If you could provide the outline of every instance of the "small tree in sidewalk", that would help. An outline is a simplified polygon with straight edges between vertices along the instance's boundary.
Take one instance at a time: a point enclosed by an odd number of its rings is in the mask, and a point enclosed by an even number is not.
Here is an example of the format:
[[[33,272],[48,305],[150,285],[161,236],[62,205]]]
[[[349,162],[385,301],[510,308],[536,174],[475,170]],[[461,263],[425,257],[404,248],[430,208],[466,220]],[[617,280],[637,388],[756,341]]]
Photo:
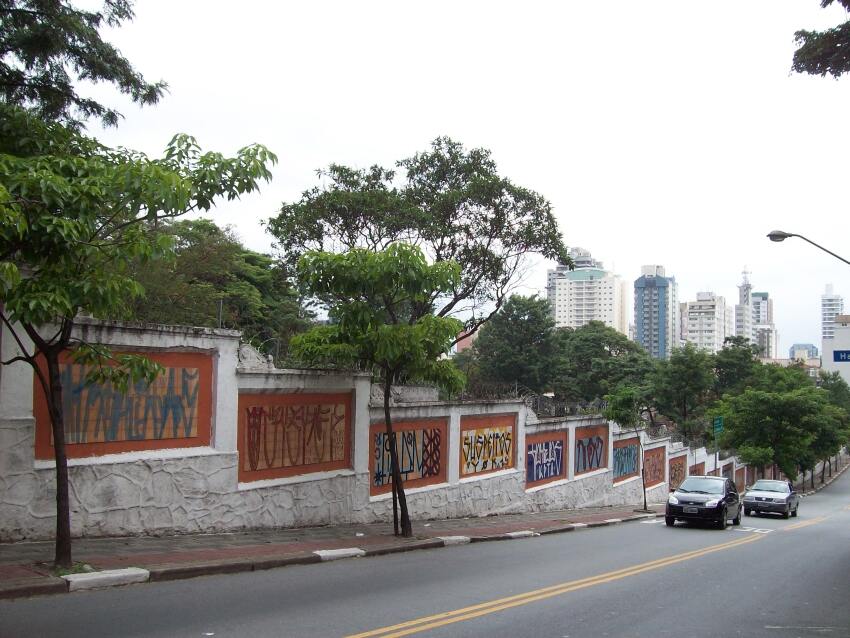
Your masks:
[[[18,350],[1,364],[29,363],[46,397],[56,461],[57,513],[55,564],[64,568],[71,565],[70,507],[60,365],[60,357],[70,349],[75,361],[92,366],[88,382],[107,381],[124,389],[130,381],[154,379],[159,367],[140,357],[113,357],[109,351],[74,340],[74,321],[80,312],[107,319],[119,315],[128,300],[144,292],[129,270],[132,260],[144,261],[170,253],[170,242],[153,238],[144,226],[193,211],[208,210],[218,195],[232,199],[257,187],[259,181],[271,178],[267,166],[277,158],[261,146],[245,147],[232,159],[216,153],[201,153],[193,138],[179,134],[168,146],[163,159],[153,159],[126,149],[110,149],[66,126],[46,123],[25,110],[0,103],[0,323],[11,333]]]
[[[463,387],[463,376],[448,359],[442,358],[463,326],[459,320],[432,315],[432,299],[437,295],[449,292],[459,284],[460,268],[453,262],[427,263],[421,250],[414,246],[398,243],[378,252],[356,248],[342,254],[317,251],[307,253],[300,258],[297,267],[298,278],[309,293],[327,305],[330,323],[293,337],[291,344],[292,354],[308,362],[362,367],[370,371],[380,380],[384,392],[383,405],[387,438],[389,442],[393,493],[394,530],[396,535],[413,536],[398,459],[398,454],[390,407],[392,383],[417,380],[432,382],[448,392],[457,392]],[[402,527],[399,531],[399,509]]]
[[[646,394],[634,386],[620,384],[613,393],[605,396],[607,405],[603,412],[605,418],[615,422],[624,428],[631,428],[638,440],[641,469],[641,476],[643,496],[643,510],[648,511],[646,492],[645,472],[643,460],[644,450],[642,443],[640,430],[643,423],[641,415],[646,409]]]

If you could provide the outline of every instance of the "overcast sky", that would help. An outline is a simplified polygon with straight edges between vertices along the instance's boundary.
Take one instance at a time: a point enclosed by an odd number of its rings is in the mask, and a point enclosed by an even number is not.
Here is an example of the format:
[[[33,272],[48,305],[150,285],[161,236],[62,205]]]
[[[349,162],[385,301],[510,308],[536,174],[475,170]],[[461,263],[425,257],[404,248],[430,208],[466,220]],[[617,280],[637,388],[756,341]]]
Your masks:
[[[284,2],[189,0],[139,0],[134,21],[106,34],[149,80],[167,80],[171,90],[158,106],[136,109],[105,89],[95,91],[108,103],[119,106],[126,118],[116,130],[89,129],[103,141],[159,155],[174,132],[194,134],[204,149],[231,153],[251,142],[263,143],[280,156],[273,182],[238,203],[221,203],[212,216],[219,224],[231,224],[247,247],[268,253],[272,242],[260,223],[316,183],[315,170],[334,162],[359,167],[392,163],[427,148],[433,138],[446,134],[467,146],[490,148],[501,174],[551,200],[567,245],[585,248],[631,283],[645,264],[660,264],[679,281],[680,301],[694,300],[698,291],[713,291],[734,305],[745,266],[755,289],[773,297],[782,357],[794,341],[820,345],[820,297],[828,282],[850,302],[850,267],[797,238],[777,244],[765,237],[774,228],[802,234],[849,259],[847,125],[843,120],[850,104],[850,80],[791,75],[794,31],[834,26],[847,17],[840,7],[821,9],[818,0],[685,1],[459,2]],[[538,259],[527,280],[527,291],[543,291],[548,263]]]

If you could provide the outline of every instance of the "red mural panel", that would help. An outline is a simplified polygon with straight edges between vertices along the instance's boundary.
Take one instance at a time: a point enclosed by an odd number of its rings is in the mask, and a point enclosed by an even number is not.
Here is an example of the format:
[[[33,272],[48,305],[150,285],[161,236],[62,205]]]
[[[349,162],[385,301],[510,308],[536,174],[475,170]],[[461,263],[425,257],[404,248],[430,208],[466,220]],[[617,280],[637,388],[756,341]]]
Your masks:
[[[657,485],[665,482],[665,466],[666,448],[661,447],[644,451],[644,468],[645,484],[647,488]]]
[[[238,402],[238,429],[239,481],[244,482],[284,477],[350,467],[350,451],[352,400],[350,393],[330,394],[297,393],[293,394],[240,394]]]
[[[691,475],[695,475],[700,476],[705,475],[705,462],[701,462],[690,466],[688,474]]]
[[[460,478],[498,471],[515,467],[516,414],[499,415],[461,416],[460,449]]]
[[[418,487],[447,481],[448,430],[448,418],[393,423],[393,429],[396,439],[396,451],[402,480],[404,487]],[[386,433],[384,421],[373,423],[370,427],[370,494],[375,495],[392,491],[391,455],[390,440]]]
[[[69,459],[132,451],[205,446],[210,445],[213,371],[212,357],[208,354],[117,351],[112,354],[134,354],[143,356],[163,366],[164,372],[151,384],[141,382],[131,385],[125,393],[107,384],[86,384],[89,367],[72,362],[68,354],[59,358],[67,455]],[[36,422],[35,455],[37,459],[54,459],[52,430],[47,405],[41,385],[36,377],[34,381],[33,409]]]
[[[575,470],[573,474],[577,475],[601,469],[608,467],[607,450],[608,446],[608,425],[580,427],[575,429]]]
[[[687,458],[685,455],[669,459],[669,485],[672,489],[678,487],[686,477],[687,465]]]
[[[568,456],[568,431],[540,433],[526,436],[526,487],[534,487],[567,478]]]

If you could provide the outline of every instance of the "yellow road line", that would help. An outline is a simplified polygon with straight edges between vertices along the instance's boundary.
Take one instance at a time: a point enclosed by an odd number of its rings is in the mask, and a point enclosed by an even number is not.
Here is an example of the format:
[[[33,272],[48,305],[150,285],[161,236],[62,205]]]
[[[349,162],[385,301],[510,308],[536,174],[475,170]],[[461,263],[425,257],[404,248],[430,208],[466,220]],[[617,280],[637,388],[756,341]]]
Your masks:
[[[791,525],[784,527],[782,531],[789,531],[801,528],[820,523],[827,519],[827,516],[823,516],[804,521]]]
[[[458,622],[469,620],[481,616],[593,586],[617,580],[706,555],[759,540],[763,535],[752,535],[737,540],[655,560],[594,576],[567,582],[467,607],[349,636],[346,638],[369,638],[379,636],[383,638],[396,638]]]

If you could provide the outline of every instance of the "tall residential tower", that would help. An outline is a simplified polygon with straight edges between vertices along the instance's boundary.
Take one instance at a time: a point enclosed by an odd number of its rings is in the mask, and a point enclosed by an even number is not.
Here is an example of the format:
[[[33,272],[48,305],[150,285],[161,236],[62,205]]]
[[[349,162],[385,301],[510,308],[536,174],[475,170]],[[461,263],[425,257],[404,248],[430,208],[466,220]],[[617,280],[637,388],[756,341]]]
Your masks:
[[[679,315],[678,288],[674,277],[667,277],[663,266],[651,265],[642,267],[642,274],[634,283],[635,338],[654,358],[668,359],[674,348],[679,347]]]

